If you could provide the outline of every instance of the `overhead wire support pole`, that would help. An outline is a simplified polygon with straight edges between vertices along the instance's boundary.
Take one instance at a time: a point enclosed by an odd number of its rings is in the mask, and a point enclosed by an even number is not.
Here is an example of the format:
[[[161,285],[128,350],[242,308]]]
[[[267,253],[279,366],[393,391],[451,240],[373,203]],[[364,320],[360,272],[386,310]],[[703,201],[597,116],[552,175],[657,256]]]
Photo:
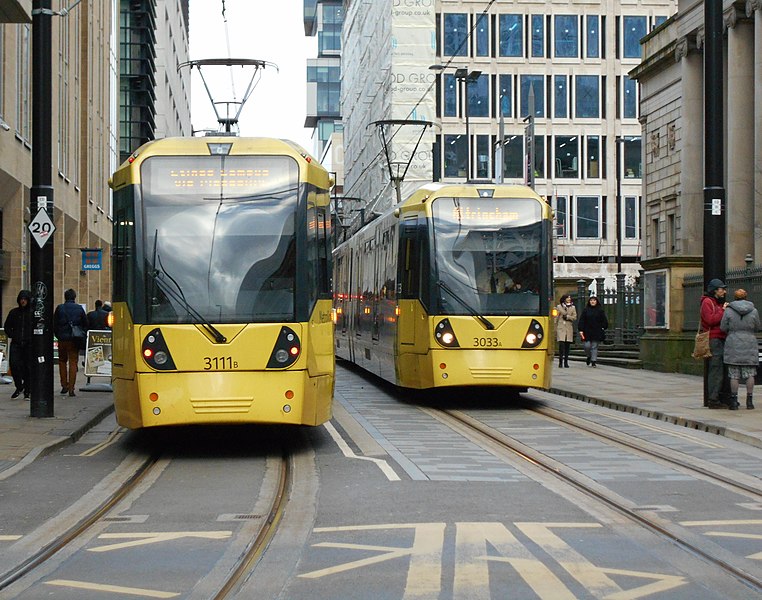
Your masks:
[[[30,390],[30,416],[41,418],[54,417],[53,373],[53,352],[54,246],[53,239],[54,193],[52,182],[52,18],[56,13],[50,10],[50,0],[35,0],[32,15],[32,141],[32,184],[30,192],[30,213],[33,218],[29,225],[32,241],[30,245],[30,276],[33,296],[32,305],[34,326],[32,343],[34,360]]]

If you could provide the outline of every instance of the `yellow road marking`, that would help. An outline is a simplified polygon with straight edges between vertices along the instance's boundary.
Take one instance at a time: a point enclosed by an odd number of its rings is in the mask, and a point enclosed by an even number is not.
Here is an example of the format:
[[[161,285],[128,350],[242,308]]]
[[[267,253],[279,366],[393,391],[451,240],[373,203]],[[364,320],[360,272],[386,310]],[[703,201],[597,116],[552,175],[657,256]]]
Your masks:
[[[144,545],[169,541],[186,538],[214,539],[212,540],[226,539],[232,535],[232,531],[190,532],[184,532],[179,532],[137,533],[105,533],[98,536],[98,539],[126,539],[131,541],[101,546],[93,548],[88,548],[88,551],[95,552],[103,552]]]
[[[114,443],[125,433],[125,429],[120,427],[110,433],[105,440],[86,450],[79,454],[78,456],[83,456],[87,457],[92,456],[98,453]]]
[[[47,585],[53,585],[63,587],[67,587],[85,590],[123,594],[151,598],[170,598],[180,596],[180,593],[165,592],[140,588],[136,588],[95,583],[69,580],[58,579],[50,581],[44,583]]]

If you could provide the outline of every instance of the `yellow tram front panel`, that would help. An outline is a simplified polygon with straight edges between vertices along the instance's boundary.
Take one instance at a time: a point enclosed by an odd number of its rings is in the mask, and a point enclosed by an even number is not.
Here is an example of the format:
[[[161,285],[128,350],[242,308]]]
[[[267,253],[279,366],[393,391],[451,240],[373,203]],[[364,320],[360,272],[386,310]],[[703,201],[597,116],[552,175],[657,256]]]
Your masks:
[[[430,334],[416,344],[407,347],[398,345],[398,383],[404,387],[421,388],[462,386],[501,386],[549,388],[551,379],[552,345],[550,341],[550,319],[546,317],[486,317],[495,327],[494,331],[486,329],[482,323],[470,316],[443,316],[427,318]],[[448,329],[455,335],[456,343],[449,347],[444,347],[437,340],[438,325],[444,321],[448,324]],[[527,334],[534,330],[542,332],[541,338],[531,347],[526,345]]]
[[[132,341],[132,348],[115,349],[115,363],[121,357],[134,357],[133,369],[121,369],[115,364],[113,384],[117,418],[120,425],[132,428],[152,426],[203,423],[232,423],[255,422],[317,425],[330,419],[333,384],[332,322],[319,316],[316,322],[305,323],[216,325],[217,329],[228,339],[224,344],[213,343],[201,325],[135,325],[124,327],[133,334],[121,338]],[[294,363],[283,369],[267,367],[280,332],[285,326],[294,331],[300,342],[300,354]],[[176,368],[163,371],[151,368],[140,354],[147,335],[159,331]],[[314,315],[331,314],[326,310],[316,310]]]

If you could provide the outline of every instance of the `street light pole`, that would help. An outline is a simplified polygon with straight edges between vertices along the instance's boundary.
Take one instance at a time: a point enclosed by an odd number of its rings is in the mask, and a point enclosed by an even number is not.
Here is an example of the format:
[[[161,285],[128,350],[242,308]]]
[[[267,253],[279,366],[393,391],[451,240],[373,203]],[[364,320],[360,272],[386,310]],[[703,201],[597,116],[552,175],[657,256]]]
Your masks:
[[[615,177],[616,185],[616,233],[617,255],[617,273],[622,273],[622,239],[621,206],[621,187],[622,145],[625,140],[618,136],[615,141],[616,157],[615,163],[616,171]]]
[[[469,126],[469,106],[470,102],[469,93],[469,85],[477,80],[481,74],[481,71],[473,71],[469,72],[467,68],[457,68],[455,72],[455,78],[464,84],[465,102],[464,109],[465,129],[467,152],[467,162],[466,175],[467,181],[471,180],[472,167],[471,152],[471,144]]]
[[[53,301],[54,297],[53,272],[53,236],[55,229],[53,222],[54,196],[52,182],[52,59],[51,38],[53,13],[50,0],[35,0],[32,12],[33,23],[32,36],[32,80],[33,84],[32,121],[32,184],[30,196],[30,212],[33,218],[28,227],[33,238],[30,251],[30,273],[32,285],[34,325],[33,346],[34,363],[32,369],[30,417],[54,417],[53,373]]]

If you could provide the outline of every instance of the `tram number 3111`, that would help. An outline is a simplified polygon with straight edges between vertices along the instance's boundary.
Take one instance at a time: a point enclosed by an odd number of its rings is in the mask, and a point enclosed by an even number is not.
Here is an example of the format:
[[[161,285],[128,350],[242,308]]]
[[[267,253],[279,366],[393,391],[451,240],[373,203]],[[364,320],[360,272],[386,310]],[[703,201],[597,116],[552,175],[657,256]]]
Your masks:
[[[238,368],[238,362],[231,357],[204,357],[204,370],[221,370]]]
[[[473,337],[473,347],[498,347],[502,346],[498,338],[494,337]]]

